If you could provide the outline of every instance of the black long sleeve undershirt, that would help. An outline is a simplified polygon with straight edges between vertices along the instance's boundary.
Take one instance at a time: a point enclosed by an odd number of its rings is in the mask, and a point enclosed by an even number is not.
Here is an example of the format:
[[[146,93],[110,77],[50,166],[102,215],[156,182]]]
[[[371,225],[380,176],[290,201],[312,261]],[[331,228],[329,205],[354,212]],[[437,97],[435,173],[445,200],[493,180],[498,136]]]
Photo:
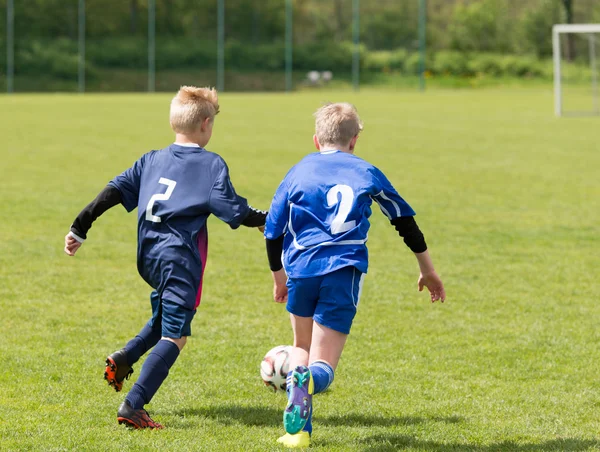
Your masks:
[[[403,239],[405,244],[415,253],[421,253],[427,250],[427,246],[423,235],[412,215],[407,217],[401,217],[395,218],[390,222],[395,228]]]
[[[259,227],[264,226],[266,222],[267,212],[262,210],[256,209],[249,205],[249,211],[247,215],[243,221],[242,220],[242,225],[249,227]]]
[[[283,249],[284,235],[272,240],[268,239],[265,240],[266,244],[267,253],[270,269],[275,272],[281,270],[283,266],[281,258]]]
[[[82,210],[74,221],[70,231],[82,239],[87,239],[87,233],[92,226],[93,222],[101,215],[109,209],[122,202],[122,198],[119,190],[113,186],[107,185],[98,195],[95,199]]]

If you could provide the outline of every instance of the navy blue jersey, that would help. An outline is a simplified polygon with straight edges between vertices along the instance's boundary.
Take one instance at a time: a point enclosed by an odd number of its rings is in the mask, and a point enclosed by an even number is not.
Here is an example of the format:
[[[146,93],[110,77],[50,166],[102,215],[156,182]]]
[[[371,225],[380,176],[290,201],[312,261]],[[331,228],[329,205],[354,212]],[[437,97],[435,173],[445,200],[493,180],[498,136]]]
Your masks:
[[[128,169],[108,183],[120,191],[123,205],[129,212],[138,207],[138,271],[146,282],[156,290],[162,298],[178,303],[190,309],[196,308],[200,301],[202,277],[207,251],[207,218],[212,213],[233,228],[239,227],[249,210],[246,199],[237,195],[231,183],[227,165],[221,157],[202,148],[174,144],[164,149],[145,154]]]
[[[382,211],[390,220],[403,216],[414,216],[415,212],[399,195],[381,171],[366,161],[351,154],[338,151],[309,154],[290,170],[278,188],[270,207],[265,228],[265,238],[274,239],[285,233],[283,263],[288,276],[292,278],[302,278],[323,275],[347,266],[353,266],[365,274],[368,268],[367,235],[370,225],[371,205],[373,200],[378,203]]]

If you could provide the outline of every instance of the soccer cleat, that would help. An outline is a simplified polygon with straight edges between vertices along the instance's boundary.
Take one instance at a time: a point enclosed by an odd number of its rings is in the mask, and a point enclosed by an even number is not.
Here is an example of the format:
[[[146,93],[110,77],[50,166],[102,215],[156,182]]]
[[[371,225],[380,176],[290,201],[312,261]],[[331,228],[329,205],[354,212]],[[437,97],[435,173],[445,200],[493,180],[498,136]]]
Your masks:
[[[307,431],[302,431],[294,435],[287,433],[278,439],[277,442],[288,448],[305,448],[310,446],[310,435]]]
[[[119,424],[124,424],[128,427],[138,429],[143,429],[147,428],[152,429],[163,429],[164,427],[159,423],[152,420],[146,410],[142,409],[135,410],[130,406],[128,401],[126,399],[118,409],[117,418]]]
[[[308,367],[304,366],[297,366],[292,373],[292,385],[288,395],[288,404],[284,410],[283,419],[284,427],[287,433],[294,435],[301,431],[304,427],[310,415],[312,408],[312,397],[314,390],[314,385],[311,373]]]
[[[109,386],[113,386],[116,392],[121,391],[124,379],[129,379],[134,370],[127,364],[126,353],[123,348],[122,350],[117,351],[107,357],[106,362],[106,366],[104,375],[104,379],[108,381]]]

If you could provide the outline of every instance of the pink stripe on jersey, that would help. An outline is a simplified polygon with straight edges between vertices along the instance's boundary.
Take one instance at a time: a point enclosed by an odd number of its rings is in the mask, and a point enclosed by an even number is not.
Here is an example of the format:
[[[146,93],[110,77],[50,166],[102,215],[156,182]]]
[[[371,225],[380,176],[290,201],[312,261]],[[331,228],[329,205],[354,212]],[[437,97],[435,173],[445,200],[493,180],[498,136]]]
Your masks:
[[[197,244],[200,255],[202,266],[202,273],[200,276],[200,281],[198,291],[196,297],[195,309],[199,306],[201,299],[203,283],[203,277],[207,259],[208,249],[208,235],[207,226],[205,225],[200,231],[197,238]]]

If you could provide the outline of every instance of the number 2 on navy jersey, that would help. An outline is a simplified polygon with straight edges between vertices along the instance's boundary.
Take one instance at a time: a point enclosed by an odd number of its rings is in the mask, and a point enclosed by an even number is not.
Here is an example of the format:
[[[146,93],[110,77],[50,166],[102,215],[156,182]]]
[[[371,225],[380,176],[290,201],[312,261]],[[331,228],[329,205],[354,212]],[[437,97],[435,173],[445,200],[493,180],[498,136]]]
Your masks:
[[[171,196],[176,185],[176,181],[161,177],[159,180],[159,184],[167,185],[167,189],[165,193],[158,193],[153,195],[150,199],[147,205],[146,210],[146,220],[151,221],[157,223],[161,223],[161,218],[152,214],[152,210],[153,206],[156,201],[164,200],[168,200]]]
[[[353,220],[346,222],[347,217],[351,211],[354,199],[354,194],[352,188],[346,185],[338,184],[331,188],[327,193],[327,202],[329,207],[339,204],[338,212],[331,224],[331,232],[334,234],[339,234],[348,231],[356,226],[356,221]],[[338,194],[341,194],[341,199],[338,199]]]

